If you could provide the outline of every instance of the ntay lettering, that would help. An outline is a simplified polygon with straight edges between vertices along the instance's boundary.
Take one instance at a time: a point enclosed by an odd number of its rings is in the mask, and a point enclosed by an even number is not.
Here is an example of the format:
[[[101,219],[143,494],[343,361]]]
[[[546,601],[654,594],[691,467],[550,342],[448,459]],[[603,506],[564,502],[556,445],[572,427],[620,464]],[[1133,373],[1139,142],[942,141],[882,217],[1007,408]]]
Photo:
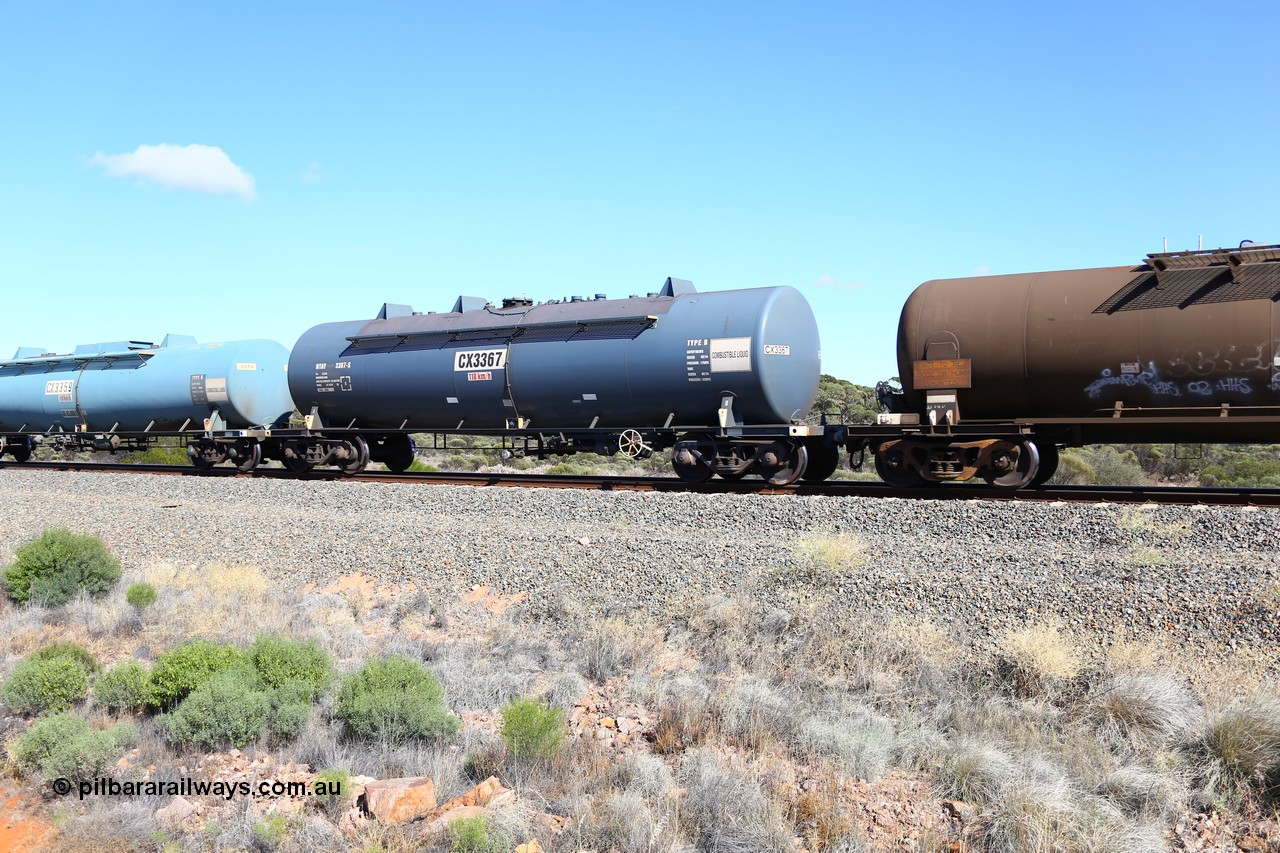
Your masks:
[[[507,349],[499,349],[460,351],[455,353],[454,371],[496,370],[504,369],[507,353]]]

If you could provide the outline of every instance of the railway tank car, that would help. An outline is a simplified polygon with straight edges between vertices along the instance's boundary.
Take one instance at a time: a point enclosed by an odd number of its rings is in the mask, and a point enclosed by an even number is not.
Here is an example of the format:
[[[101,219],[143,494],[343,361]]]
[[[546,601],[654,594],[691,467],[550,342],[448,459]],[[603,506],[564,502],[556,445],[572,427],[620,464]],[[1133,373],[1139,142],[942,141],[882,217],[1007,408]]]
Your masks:
[[[980,476],[996,486],[1015,488],[1048,480],[1056,467],[1059,447],[1102,442],[1274,442],[1280,425],[1280,246],[1247,246],[1237,249],[1151,254],[1142,265],[932,281],[918,287],[904,305],[898,330],[898,361],[903,393],[890,398],[894,414],[881,416],[881,425],[894,428],[850,445],[871,448],[882,479],[899,486]]]
[[[258,443],[231,435],[236,432],[286,425],[293,410],[285,378],[288,350],[272,340],[251,340],[199,344],[190,336],[169,335],[159,344],[141,341],[117,341],[77,346],[71,354],[54,354],[37,347],[21,347],[12,359],[0,363],[0,454],[25,462],[40,443],[83,449],[143,448],[158,435],[198,432],[221,435],[222,444],[193,442],[188,451],[195,458],[201,448],[221,461],[238,450],[252,454]]]
[[[291,394],[312,433],[284,445],[286,464],[298,471],[327,461],[355,471],[371,458],[399,470],[413,460],[408,432],[446,431],[521,437],[537,441],[539,451],[621,453],[634,456],[673,446],[673,466],[680,477],[697,482],[716,474],[732,479],[753,472],[779,484],[804,476],[826,478],[836,467],[838,448],[822,441],[823,429],[802,424],[815,398],[821,369],[817,325],[806,299],[790,286],[698,293],[690,282],[669,278],[659,292],[619,299],[575,297],[536,305],[524,298],[504,299],[499,307],[479,298],[459,297],[452,311],[421,314],[404,305],[385,304],[376,318],[323,324],[306,331],[293,348],[288,372]]]

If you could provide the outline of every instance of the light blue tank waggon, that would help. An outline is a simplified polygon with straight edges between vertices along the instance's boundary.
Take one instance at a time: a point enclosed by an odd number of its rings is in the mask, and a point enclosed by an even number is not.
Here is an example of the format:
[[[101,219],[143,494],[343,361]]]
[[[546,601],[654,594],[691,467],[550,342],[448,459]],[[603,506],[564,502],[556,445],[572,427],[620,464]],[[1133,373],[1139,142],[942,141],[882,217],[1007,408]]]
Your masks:
[[[287,348],[271,340],[250,340],[202,344],[187,336],[169,335],[159,344],[130,340],[81,345],[68,354],[53,354],[40,347],[23,347],[0,367],[0,451],[24,462],[40,442],[108,450],[144,446],[152,436],[202,431],[249,430],[285,426],[293,409],[287,386]]]

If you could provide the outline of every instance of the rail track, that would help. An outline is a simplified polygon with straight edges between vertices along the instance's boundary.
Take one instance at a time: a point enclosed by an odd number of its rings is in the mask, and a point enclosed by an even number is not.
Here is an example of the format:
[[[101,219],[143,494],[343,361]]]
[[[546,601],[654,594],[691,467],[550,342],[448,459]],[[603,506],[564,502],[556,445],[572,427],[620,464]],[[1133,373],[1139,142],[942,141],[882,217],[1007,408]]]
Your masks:
[[[400,473],[370,472],[347,476],[335,469],[322,469],[299,475],[282,468],[260,468],[244,474],[231,467],[216,467],[202,470],[187,466],[46,461],[21,463],[0,462],[0,471],[52,471],[118,474],[145,474],[193,477],[228,477],[270,479],[341,480],[358,482],[440,484],[480,486],[594,489],[598,490],[897,498],[917,500],[979,500],[1138,503],[1280,507],[1280,489],[1242,489],[1171,487],[1087,486],[1049,486],[1012,492],[970,484],[952,484],[896,489],[882,483],[838,480],[778,487],[762,481],[713,480],[695,485],[673,477],[648,477],[489,473],[411,472]]]

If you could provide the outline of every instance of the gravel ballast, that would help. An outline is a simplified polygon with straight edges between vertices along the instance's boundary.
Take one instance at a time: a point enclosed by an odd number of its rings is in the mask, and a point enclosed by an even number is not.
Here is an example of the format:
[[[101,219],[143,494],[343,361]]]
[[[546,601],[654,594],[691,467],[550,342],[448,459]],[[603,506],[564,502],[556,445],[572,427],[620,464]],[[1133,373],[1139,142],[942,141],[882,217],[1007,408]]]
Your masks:
[[[6,566],[20,544],[54,525],[101,537],[129,568],[160,561],[178,566],[255,565],[286,587],[328,583],[358,571],[378,584],[412,583],[448,597],[483,582],[505,592],[527,592],[533,611],[558,612],[567,601],[590,616],[638,610],[660,616],[713,593],[744,592],[775,603],[821,600],[846,615],[869,610],[927,618],[983,639],[1031,621],[1053,619],[1102,643],[1119,639],[1160,640],[1181,648],[1274,657],[1280,635],[1280,509],[1105,505],[625,492],[38,472],[0,469],[0,558]],[[795,555],[801,537],[854,534],[867,544],[861,565],[845,568],[818,567]]]

